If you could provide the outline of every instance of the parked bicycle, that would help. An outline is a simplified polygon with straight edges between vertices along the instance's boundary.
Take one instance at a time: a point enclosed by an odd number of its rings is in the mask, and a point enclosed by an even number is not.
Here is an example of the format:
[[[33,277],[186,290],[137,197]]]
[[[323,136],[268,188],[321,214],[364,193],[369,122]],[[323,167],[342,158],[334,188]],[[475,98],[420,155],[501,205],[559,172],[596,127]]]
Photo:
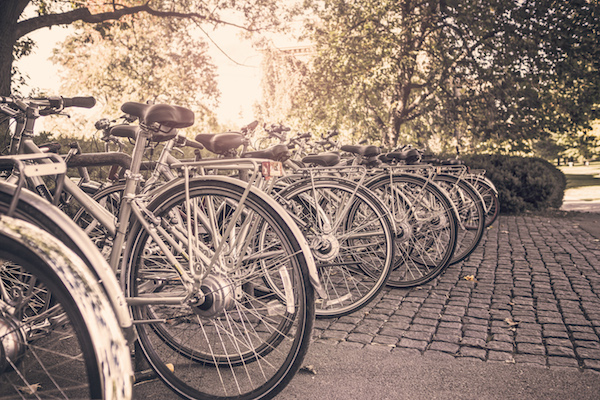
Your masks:
[[[132,313],[142,352],[159,377],[180,396],[191,399],[225,398],[250,399],[272,397],[282,390],[300,367],[309,345],[314,316],[314,288],[320,289],[316,268],[307,244],[295,223],[275,201],[249,183],[223,176],[193,176],[199,165],[173,165],[181,177],[142,194],[140,169],[145,148],[152,141],[168,141],[176,135],[176,130],[193,124],[193,113],[185,108],[161,104],[125,103],[122,111],[140,120],[118,215],[111,214],[68,178],[64,182],[64,189],[110,234],[109,265],[118,275]],[[12,149],[19,153],[39,153],[40,149],[31,140],[36,115],[58,114],[66,104],[65,100],[57,104],[45,99],[22,101],[3,97],[1,110],[17,120]],[[257,161],[250,161],[241,167],[249,170],[252,179],[259,179],[262,169]],[[33,177],[27,182],[37,189],[45,186],[43,181]]]
[[[63,173],[67,170],[61,160],[57,159],[45,169],[26,164],[40,156],[24,156],[0,157],[0,166],[17,168],[21,177],[17,186],[0,181],[0,398],[59,398],[128,399],[132,397],[133,374],[128,343],[123,334],[132,339],[130,315],[118,303],[124,299],[115,290],[118,286],[106,263],[91,243],[73,223],[53,205],[23,188],[25,176]],[[76,247],[78,255],[69,246]]]

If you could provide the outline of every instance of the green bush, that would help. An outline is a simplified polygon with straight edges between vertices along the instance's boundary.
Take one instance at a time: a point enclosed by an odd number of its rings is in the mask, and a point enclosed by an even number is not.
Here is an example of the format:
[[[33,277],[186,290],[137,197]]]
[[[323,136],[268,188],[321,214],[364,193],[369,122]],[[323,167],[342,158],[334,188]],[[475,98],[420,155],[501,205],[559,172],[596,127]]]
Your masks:
[[[486,175],[496,186],[499,193],[500,207],[501,212],[509,213],[521,212],[526,210],[533,211],[545,210],[549,208],[561,208],[566,184],[566,179],[563,173],[548,161],[538,158],[497,155],[467,155],[462,158],[469,167],[476,169],[486,169]]]

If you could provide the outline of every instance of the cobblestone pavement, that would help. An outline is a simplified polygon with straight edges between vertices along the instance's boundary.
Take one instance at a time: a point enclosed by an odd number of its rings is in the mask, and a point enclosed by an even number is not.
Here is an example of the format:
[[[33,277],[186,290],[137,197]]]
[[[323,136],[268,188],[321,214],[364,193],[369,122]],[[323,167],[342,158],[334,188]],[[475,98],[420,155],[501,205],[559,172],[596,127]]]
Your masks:
[[[600,370],[600,240],[578,226],[567,218],[527,216],[501,216],[495,224],[487,230],[478,249],[465,261],[449,267],[440,277],[426,285],[411,289],[385,289],[378,299],[352,315],[338,318],[317,320],[313,339],[318,342],[333,343],[345,342],[354,346],[380,345],[389,346],[390,351],[440,352],[458,357],[470,357],[487,361],[535,364],[546,366]]]

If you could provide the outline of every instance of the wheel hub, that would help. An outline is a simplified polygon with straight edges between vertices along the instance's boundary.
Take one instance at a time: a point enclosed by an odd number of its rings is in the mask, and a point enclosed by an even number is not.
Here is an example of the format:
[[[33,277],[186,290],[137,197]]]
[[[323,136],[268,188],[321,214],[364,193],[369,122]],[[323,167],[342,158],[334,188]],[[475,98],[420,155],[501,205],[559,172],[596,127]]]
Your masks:
[[[0,373],[4,372],[10,365],[18,362],[25,352],[25,334],[19,326],[16,320],[10,316],[0,316]]]
[[[400,222],[396,222],[396,240],[398,240],[402,242],[405,242],[409,240],[413,237],[413,226],[406,220],[404,220]]]
[[[204,279],[200,288],[204,295],[204,302],[200,305],[192,307],[193,311],[198,315],[204,318],[212,318],[221,315],[226,311],[232,309],[235,303],[235,295],[234,284],[229,278],[218,275],[210,275]]]
[[[310,246],[313,251],[313,256],[318,260],[323,262],[332,260],[338,256],[340,248],[339,241],[332,234],[327,234],[313,239]]]

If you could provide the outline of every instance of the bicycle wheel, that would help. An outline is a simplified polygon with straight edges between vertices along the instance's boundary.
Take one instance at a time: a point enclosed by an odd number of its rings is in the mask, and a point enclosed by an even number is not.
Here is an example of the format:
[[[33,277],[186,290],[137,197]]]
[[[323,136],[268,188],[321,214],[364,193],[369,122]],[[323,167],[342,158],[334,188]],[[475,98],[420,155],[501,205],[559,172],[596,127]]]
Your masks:
[[[92,274],[81,260],[61,242],[42,230],[25,221],[0,216],[0,355],[0,397],[9,399],[36,398],[63,398],[124,399],[131,398],[133,375],[129,350],[109,302]]]
[[[323,177],[298,181],[286,187],[275,196],[293,216],[308,242],[319,271],[321,281],[327,293],[327,298],[317,300],[316,315],[323,317],[339,317],[356,311],[368,304],[381,290],[386,284],[394,258],[394,240],[393,227],[384,205],[369,191],[362,187],[357,187],[356,183],[339,178]]]
[[[444,189],[454,203],[457,209],[460,222],[458,232],[457,245],[450,263],[451,265],[459,262],[467,258],[476,248],[480,242],[484,232],[485,224],[485,212],[482,198],[472,185],[465,181],[455,176],[446,174],[439,174],[434,177],[435,183],[443,189]]]
[[[199,286],[205,301],[198,305],[191,301],[174,304],[154,304],[133,307],[134,320],[147,321],[136,326],[143,352],[151,365],[166,384],[182,397],[193,399],[249,399],[270,398],[284,388],[299,368],[308,348],[314,319],[314,296],[308,273],[308,265],[296,232],[290,225],[284,211],[269,197],[253,188],[245,193],[247,184],[229,178],[205,177],[191,180],[188,201],[182,181],[168,183],[147,207],[178,242],[171,249],[183,266],[188,266],[189,259],[179,247],[186,248],[190,233],[194,237],[200,274],[204,274]],[[139,227],[132,229],[131,239],[127,247],[132,249],[128,271],[128,294],[132,297],[162,296],[173,297],[188,293],[182,281],[146,230]],[[280,297],[264,284],[270,274],[282,277],[284,297]],[[269,231],[269,244],[259,243],[258,232]],[[166,367],[167,362],[174,366],[173,372]]]
[[[374,177],[366,186],[376,193],[392,213],[396,227],[395,252],[396,256],[388,282],[388,286],[399,287],[411,287],[420,285],[437,277],[449,264],[455,250],[457,241],[457,216],[450,199],[438,186],[419,176],[407,174],[392,174],[385,173]]]
[[[486,211],[486,227],[491,226],[495,222],[498,217],[500,209],[499,198],[497,193],[493,186],[484,180],[478,180],[473,184],[477,190],[481,195],[484,200]]]

